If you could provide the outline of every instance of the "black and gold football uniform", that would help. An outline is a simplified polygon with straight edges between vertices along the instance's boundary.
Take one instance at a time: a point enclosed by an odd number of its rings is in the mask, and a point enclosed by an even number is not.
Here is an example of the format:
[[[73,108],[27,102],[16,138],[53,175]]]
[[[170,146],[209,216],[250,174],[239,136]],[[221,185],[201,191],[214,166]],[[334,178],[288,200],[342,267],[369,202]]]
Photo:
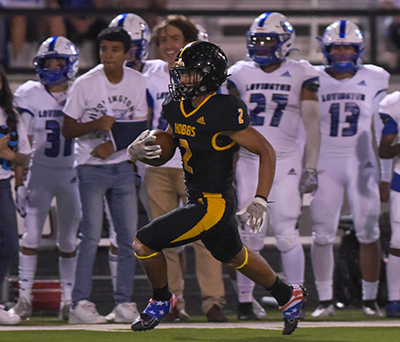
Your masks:
[[[237,229],[235,214],[237,207],[235,192],[232,186],[233,177],[234,157],[239,147],[230,137],[222,133],[244,130],[248,125],[250,121],[245,104],[239,98],[229,95],[222,95],[214,93],[208,96],[197,108],[193,108],[191,101],[176,102],[168,98],[163,105],[163,115],[173,130],[173,134],[181,153],[186,186],[189,199],[188,205],[177,209],[153,221],[138,232],[137,236],[142,243],[151,248],[158,251],[166,247],[173,247],[201,239],[205,245],[216,258],[224,262],[230,260],[241,250],[242,246]]]

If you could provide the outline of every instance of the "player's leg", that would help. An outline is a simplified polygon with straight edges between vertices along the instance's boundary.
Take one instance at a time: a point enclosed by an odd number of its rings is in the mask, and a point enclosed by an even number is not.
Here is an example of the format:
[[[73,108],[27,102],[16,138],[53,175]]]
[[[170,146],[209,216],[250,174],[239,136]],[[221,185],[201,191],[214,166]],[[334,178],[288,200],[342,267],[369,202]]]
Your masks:
[[[386,308],[386,313],[387,317],[393,317],[400,318],[400,276],[399,278],[400,270],[400,196],[400,192],[391,189],[390,196],[390,218],[392,234],[390,242],[390,247],[387,265],[386,266],[388,293],[388,297],[389,303]]]
[[[337,231],[344,194],[344,186],[341,176],[345,173],[346,165],[345,160],[332,158],[328,156],[320,156],[318,171],[320,171],[318,182],[319,186],[310,205],[310,211],[313,223],[313,240],[311,248],[311,255],[313,271],[320,304],[316,310],[311,315],[314,317],[320,317],[334,315],[335,311],[332,304],[333,294],[333,277],[334,263],[333,244]]]
[[[186,198],[182,169],[178,168],[172,168],[161,167],[157,168],[146,168],[144,182],[147,193],[147,200],[150,216],[153,219],[161,216],[179,207],[180,204],[185,204]],[[184,280],[182,272],[181,263],[177,249],[172,248],[163,252],[168,266],[168,283],[170,291],[177,297],[177,304],[176,309],[182,312],[183,317],[187,315],[185,311],[185,302],[183,296],[184,284]],[[175,310],[167,319],[172,319],[172,315],[180,315]]]
[[[236,166],[236,170],[238,206],[239,210],[247,205],[252,201],[257,187],[257,179],[259,160],[253,157],[248,158],[246,153],[240,155],[239,160]],[[236,281],[233,280],[234,286],[237,290],[238,298],[238,319],[243,320],[254,320],[259,318],[255,312],[253,303],[255,300],[253,296],[253,292],[255,285],[253,281],[240,272],[236,272]],[[267,229],[267,223],[258,234],[254,234],[250,231],[250,227],[246,225],[247,215],[245,214],[239,217],[239,231],[242,242],[249,250],[259,253],[263,247]]]
[[[366,315],[371,316],[381,316],[383,315],[376,302],[379,284],[381,257],[380,234],[379,225],[380,203],[378,179],[378,167],[374,155],[370,152],[370,159],[358,162],[354,166],[354,171],[347,193],[352,214],[357,238],[360,243],[360,266],[362,278],[362,290],[363,310]]]
[[[59,190],[56,196],[59,228],[57,234],[57,246],[59,250],[59,267],[61,290],[62,292],[60,306],[59,318],[66,321],[69,317],[69,311],[72,299],[72,291],[74,283],[76,264],[76,255],[77,235],[81,218],[81,209],[79,191],[77,182],[76,169],[67,169],[59,172],[57,183],[53,185]]]
[[[19,247],[17,218],[13,199],[12,197],[11,184],[9,179],[1,179],[0,182],[0,258],[0,285],[1,287],[9,271],[9,269],[17,256]],[[11,312],[0,309],[0,324],[5,324],[10,325],[19,323],[20,319],[19,315],[12,314]]]
[[[99,315],[95,307],[95,304],[89,301],[92,288],[92,279],[93,267],[101,234],[103,218],[103,199],[106,191],[110,185],[110,169],[114,166],[111,165],[100,168],[88,165],[77,166],[78,182],[82,208],[82,218],[80,226],[80,242],[77,249],[77,257],[74,287],[72,293],[72,299],[69,323],[107,323],[105,317]]]
[[[17,304],[10,310],[14,313],[18,315],[22,318],[27,318],[31,316],[32,312],[32,290],[37,264],[37,252],[41,241],[44,224],[47,216],[49,212],[53,195],[49,186],[48,178],[42,176],[48,173],[47,169],[35,164],[28,173],[27,192],[27,205],[26,210],[27,214],[24,221],[24,230],[22,238],[22,245],[19,255],[19,298]]]
[[[104,213],[109,225],[109,236],[110,244],[108,258],[109,265],[112,284],[114,294],[116,292],[117,274],[117,269],[118,265],[117,261],[118,255],[118,247],[116,234],[114,224],[111,215],[110,209],[106,198],[104,198]]]
[[[183,245],[194,241],[221,222],[222,226],[226,217],[232,218],[236,209],[236,202],[226,206],[226,200],[219,194],[209,194],[199,198],[194,198],[187,206],[178,208],[171,212],[157,219],[152,221],[146,226],[140,229],[137,233],[134,245],[135,253],[144,269],[153,288],[153,297],[139,319],[132,323],[132,329],[136,331],[149,330],[157,326],[164,316],[173,309],[176,304],[176,297],[168,290],[167,265],[166,260],[162,251],[165,248],[175,247],[179,245]],[[229,201],[233,202],[234,194],[231,194],[232,199]],[[226,214],[228,206],[230,212]]]
[[[116,291],[114,295],[116,306],[114,309],[116,315],[114,321],[119,322],[131,322],[139,316],[137,309],[136,304],[131,302],[131,298],[134,286],[134,282],[136,259],[133,254],[133,249],[132,247],[137,228],[138,220],[138,216],[137,195],[135,183],[135,176],[128,162],[115,165],[118,173],[113,178],[113,184],[111,189],[107,191],[106,196],[115,230],[117,239],[118,250],[117,267],[117,276]]]
[[[288,285],[281,281],[277,276],[266,260],[257,253],[249,250],[242,245],[237,229],[236,220],[232,220],[223,227],[217,227],[219,228],[203,234],[202,240],[206,246],[217,259],[225,263],[229,266],[239,271],[256,283],[264,287],[278,302],[283,313],[285,324],[283,334],[289,335],[296,329],[298,322],[301,308],[306,296],[305,290],[299,284]]]
[[[269,210],[270,214],[270,221],[276,240],[276,245],[281,253],[282,263],[288,284],[298,284],[303,285],[304,281],[304,276],[305,262],[304,251],[300,241],[300,235],[297,226],[297,220],[301,213],[301,199],[298,187],[302,170],[299,156],[294,156],[289,158],[283,159],[277,162],[276,171],[276,175],[269,198],[271,202]]]

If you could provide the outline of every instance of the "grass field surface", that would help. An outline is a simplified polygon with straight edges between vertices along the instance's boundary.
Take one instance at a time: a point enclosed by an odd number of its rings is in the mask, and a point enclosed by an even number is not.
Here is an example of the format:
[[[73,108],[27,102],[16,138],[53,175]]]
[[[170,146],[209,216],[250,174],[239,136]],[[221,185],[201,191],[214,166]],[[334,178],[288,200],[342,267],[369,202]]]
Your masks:
[[[59,321],[54,317],[33,317],[29,320],[23,320],[18,326],[0,326],[0,342],[69,342],[73,341],[102,342],[130,342],[134,341],[147,342],[212,342],[217,341],[226,342],[278,342],[282,341],[307,342],[400,342],[400,319],[396,320],[384,318],[366,318],[360,309],[346,309],[338,311],[336,316],[328,318],[313,319],[309,318],[299,324],[298,328],[291,336],[282,336],[282,323],[280,311],[270,311],[266,319],[256,322],[246,322],[238,321],[234,315],[229,316],[229,323],[207,323],[204,316],[191,316],[190,323],[162,323],[156,329],[146,332],[131,332],[129,324],[77,325],[72,325]]]

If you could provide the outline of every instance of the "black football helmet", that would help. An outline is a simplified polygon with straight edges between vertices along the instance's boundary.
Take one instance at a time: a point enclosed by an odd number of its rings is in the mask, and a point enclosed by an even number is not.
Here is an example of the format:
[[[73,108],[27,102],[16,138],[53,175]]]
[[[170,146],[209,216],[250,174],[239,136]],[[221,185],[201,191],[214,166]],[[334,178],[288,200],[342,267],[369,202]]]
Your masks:
[[[199,95],[217,91],[220,86],[227,78],[227,69],[228,61],[226,55],[217,45],[206,41],[196,41],[186,45],[180,51],[170,71],[170,79],[169,90],[174,101],[181,101],[187,99],[191,99]],[[181,75],[195,72],[200,76],[197,80],[189,84],[181,84]]]

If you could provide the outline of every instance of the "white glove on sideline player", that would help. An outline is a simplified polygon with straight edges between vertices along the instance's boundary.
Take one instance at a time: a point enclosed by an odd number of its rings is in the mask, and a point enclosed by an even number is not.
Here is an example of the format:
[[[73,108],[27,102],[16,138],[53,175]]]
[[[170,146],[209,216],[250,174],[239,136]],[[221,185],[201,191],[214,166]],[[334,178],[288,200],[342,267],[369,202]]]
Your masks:
[[[250,227],[250,231],[254,234],[256,234],[260,232],[263,226],[265,219],[267,211],[267,201],[263,198],[259,197],[255,197],[252,202],[235,214],[239,216],[247,213],[247,217],[246,224]]]
[[[127,149],[127,153],[131,159],[153,159],[160,158],[162,150],[160,145],[146,145],[149,143],[154,142],[157,136],[150,135],[150,130],[145,130],[129,145]]]
[[[26,187],[23,185],[16,187],[15,196],[16,194],[15,202],[15,206],[20,215],[24,218],[26,215],[26,202],[27,194]]]
[[[318,187],[318,182],[317,171],[314,169],[305,169],[302,174],[299,185],[299,190],[301,194],[305,194],[309,193],[314,194]]]

